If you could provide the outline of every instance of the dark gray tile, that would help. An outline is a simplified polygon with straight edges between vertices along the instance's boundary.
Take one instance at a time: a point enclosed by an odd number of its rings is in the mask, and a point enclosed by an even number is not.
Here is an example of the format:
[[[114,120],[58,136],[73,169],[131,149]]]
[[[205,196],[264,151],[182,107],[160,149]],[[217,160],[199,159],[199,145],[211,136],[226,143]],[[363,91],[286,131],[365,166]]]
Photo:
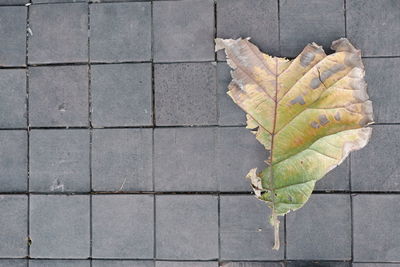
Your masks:
[[[92,210],[93,217],[92,222],[93,232],[92,243],[93,241],[92,253],[94,258],[120,258],[153,259],[154,237],[154,207],[152,195],[95,195],[92,200],[93,212]]]
[[[284,247],[282,246],[279,251],[272,250],[274,243],[274,231],[268,220],[271,213],[265,202],[260,201],[251,195],[238,195],[234,196],[221,196],[220,203],[220,224],[221,260],[280,260],[284,258]],[[283,236],[284,222],[283,217],[280,217],[280,238],[283,242]]]
[[[0,69],[0,81],[1,79],[0,88],[0,128],[21,128],[27,126],[26,103],[26,74],[25,70],[13,69]]]
[[[286,221],[287,225],[287,259],[293,259],[316,260],[351,260],[351,235],[350,198],[348,195],[328,194],[315,194],[310,197],[309,202],[303,207],[295,212],[288,214]]]
[[[25,4],[29,2],[29,0],[0,0],[0,5],[21,5]]]
[[[93,260],[92,262],[92,266],[95,267],[154,267],[154,262],[152,261],[142,261],[124,260]]]
[[[26,31],[27,9],[26,7],[0,7],[0,16],[1,20],[0,33],[1,38],[0,49],[0,66],[22,66],[26,64]],[[0,0],[0,4],[11,4],[9,0],[3,3]]]
[[[316,183],[315,190],[324,191],[333,191],[331,190],[340,191],[344,191],[349,190],[349,183],[350,185],[349,176],[349,159],[346,159],[343,163],[334,169],[332,170],[324,177]]]
[[[0,195],[0,241],[0,257],[7,258],[24,257],[28,255],[28,246],[27,239],[28,235],[27,231],[28,223],[27,215],[28,209],[28,200],[26,195]],[[3,265],[0,261],[0,266],[10,266],[8,265]],[[18,267],[18,264],[14,265]]]
[[[90,267],[90,260],[30,260],[29,263],[29,267]]]
[[[29,70],[29,119],[32,126],[50,127],[59,126],[88,126],[88,66],[54,66],[52,67],[31,67]]]
[[[250,169],[257,167],[259,172],[267,166],[264,161],[267,160],[267,152],[262,144],[260,144],[252,133],[247,129],[240,127],[224,127],[219,129],[218,127],[216,163],[216,169],[219,187],[219,191],[252,191],[249,180],[245,178]]]
[[[83,2],[87,2],[87,0],[33,0],[31,1],[35,4],[40,3],[74,3]]]
[[[156,198],[156,255],[157,259],[201,260],[209,260],[218,258],[218,197],[210,195],[158,195]]]
[[[29,36],[28,53],[28,57],[29,63],[37,63],[88,62],[88,3],[67,3],[65,4],[39,5],[32,5],[30,8],[30,27],[33,34]]]
[[[214,51],[214,0],[195,1],[185,0],[183,1],[159,1],[153,3],[153,20],[154,42],[154,61],[159,62],[203,61],[209,61],[214,60],[215,56]]]
[[[400,264],[394,263],[353,263],[352,266],[355,267],[400,267]]]
[[[324,46],[324,50],[329,50],[331,42],[345,36],[344,0],[333,0],[329,1],[317,0],[302,1],[294,0],[282,0],[280,3],[280,32],[281,52],[282,56],[289,57],[294,57],[298,55],[308,43],[313,42]]]
[[[347,35],[352,42],[359,48],[362,50],[364,56],[400,56],[400,44],[398,41],[400,37],[399,26],[400,28],[400,2],[393,0],[373,1],[375,0],[348,0],[346,5],[347,27]]]
[[[152,182],[152,129],[97,129],[93,131],[92,152],[92,187],[94,191],[151,191],[153,187]]]
[[[400,84],[400,77],[398,69],[400,62],[400,58],[367,58],[362,60],[364,60],[366,71],[366,80],[368,84],[368,91],[373,104],[374,116],[374,121],[378,123],[400,123],[400,111],[399,107],[400,91],[397,86]]]
[[[231,68],[227,64],[223,62],[219,62],[217,65],[217,72],[218,84],[217,88],[218,108],[218,124],[223,126],[240,125],[246,125],[246,113],[239,108],[227,94],[229,84],[232,79],[230,73]]]
[[[215,168],[215,144],[216,128],[166,128],[164,129],[156,128],[154,134],[154,159],[155,191],[217,191],[218,186]]]
[[[88,130],[63,130],[32,130],[30,134],[30,190],[34,192],[86,192],[90,191],[89,163],[89,134]]]
[[[25,259],[0,259],[0,267],[27,267],[28,265],[27,260]]]
[[[216,69],[215,64],[209,63],[180,63],[176,64],[159,64],[155,65],[155,102],[156,124],[159,126],[184,125],[213,125],[217,124],[216,78]]]
[[[289,267],[350,267],[352,263],[348,262],[341,262],[325,261],[327,262],[321,261],[289,261],[286,266]]]
[[[278,1],[273,1],[255,0],[251,1],[245,0],[217,0],[217,36],[220,38],[230,38],[235,39],[240,37],[244,38],[251,37],[251,41],[260,48],[261,51],[275,56],[279,55],[278,11]],[[218,54],[218,60],[225,60],[225,55],[221,50]]]
[[[96,4],[90,5],[90,57],[92,62],[110,62],[133,61],[145,61],[151,59],[151,2],[127,2],[125,3]]]
[[[182,262],[164,261],[157,261],[155,265],[155,267],[218,267],[218,262],[187,262],[189,261]]]
[[[26,131],[4,131],[0,131],[0,188],[1,192],[22,192],[27,190],[27,170],[28,164],[27,135]]]
[[[353,197],[353,225],[354,253],[354,261],[373,262],[381,262],[400,261],[400,229],[398,226],[400,222],[400,207],[398,204],[400,200],[400,195],[357,195]]]
[[[351,173],[352,191],[400,191],[400,170],[398,166],[400,155],[398,152],[400,149],[400,125],[377,125],[373,126],[372,137],[367,146],[361,150],[351,154]]]
[[[30,200],[30,235],[32,242],[30,249],[30,256],[34,258],[87,258],[89,255],[90,241],[89,196],[79,195],[31,195]]]
[[[147,126],[152,125],[152,87],[151,64],[146,63],[142,64],[126,64],[96,65],[92,66],[91,77],[92,81],[91,85],[92,95],[92,117],[93,125],[97,127],[108,126]]]
[[[221,267],[283,267],[286,265],[282,262],[227,262],[221,264]]]

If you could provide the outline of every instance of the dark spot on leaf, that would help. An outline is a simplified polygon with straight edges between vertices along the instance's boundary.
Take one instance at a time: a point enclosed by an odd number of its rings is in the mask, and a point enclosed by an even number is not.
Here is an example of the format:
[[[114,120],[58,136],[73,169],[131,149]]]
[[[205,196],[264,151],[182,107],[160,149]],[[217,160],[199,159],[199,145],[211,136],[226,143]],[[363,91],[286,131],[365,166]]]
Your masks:
[[[318,88],[320,86],[321,82],[322,81],[318,78],[320,77],[315,77],[317,78],[313,78],[310,84],[311,88],[314,89]]]
[[[340,121],[341,120],[341,116],[339,112],[336,112],[334,116],[334,117],[336,121]]]
[[[335,65],[321,73],[320,78],[321,81],[323,82],[331,76],[336,73],[344,69],[346,69],[345,68],[344,64],[339,64]]]
[[[312,128],[318,128],[321,126],[317,123],[319,122],[314,121],[312,122],[310,123],[312,124],[310,124]]]
[[[291,103],[289,104],[294,104],[299,103],[300,105],[304,105],[305,103],[303,96],[298,96],[289,102]]]
[[[310,52],[307,52],[303,54],[302,55],[300,59],[300,64],[304,67],[306,67],[314,60],[315,56],[314,54]]]
[[[327,124],[328,122],[329,124],[329,121],[327,117],[325,117],[327,116],[323,114],[319,116],[319,121],[321,126],[323,126]]]

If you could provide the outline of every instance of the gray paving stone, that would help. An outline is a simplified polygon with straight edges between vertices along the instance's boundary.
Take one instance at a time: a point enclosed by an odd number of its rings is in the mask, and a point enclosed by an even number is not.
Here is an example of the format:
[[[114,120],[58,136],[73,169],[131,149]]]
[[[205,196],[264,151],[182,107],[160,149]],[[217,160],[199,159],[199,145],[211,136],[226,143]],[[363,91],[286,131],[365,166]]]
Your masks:
[[[28,252],[27,243],[27,238],[28,234],[27,232],[28,222],[27,218],[28,206],[28,200],[26,195],[0,195],[0,241],[0,257],[6,258],[23,257],[27,256]],[[0,261],[0,266],[9,266],[7,265],[3,265]]]
[[[152,129],[97,129],[93,131],[92,152],[92,187],[94,191],[151,191],[153,187],[152,178]]]
[[[365,58],[364,60],[366,71],[366,80],[368,84],[368,91],[373,104],[374,116],[375,123],[400,123],[400,111],[398,107],[398,99],[400,99],[400,92],[397,88],[400,83],[400,78],[399,73],[397,70],[400,63],[400,58]]]
[[[88,130],[32,130],[30,134],[30,190],[33,192],[86,192],[90,191],[89,160],[89,134]]]
[[[193,1],[185,0],[183,1],[159,1],[153,3],[154,61],[159,62],[203,61],[209,61],[214,60],[215,56],[214,51],[214,0]]]
[[[392,263],[353,263],[352,266],[355,267],[400,267],[400,264]]]
[[[156,124],[159,126],[184,125],[213,125],[217,124],[217,110],[216,87],[216,67],[211,63],[179,63],[177,64],[159,64],[155,65],[154,75],[155,87],[155,102]]]
[[[216,128],[205,128],[156,128],[154,134],[154,159],[155,191],[217,191],[218,186],[215,168],[215,146]]]
[[[324,191],[329,191],[333,190],[338,191],[344,191],[349,190],[350,181],[349,180],[349,170],[350,166],[349,163],[349,159],[347,158],[343,163],[331,171],[324,177],[316,183],[315,190]]]
[[[89,208],[90,203],[88,195],[31,195],[30,200],[30,235],[32,242],[30,249],[30,256],[34,258],[73,258],[77,259],[82,258],[88,258],[90,250],[90,229]]]
[[[28,265],[27,260],[23,259],[0,259],[0,267],[27,267]]]
[[[151,64],[146,63],[142,64],[126,64],[96,65],[92,66],[91,72],[92,108],[92,117],[93,125],[97,127],[108,126],[147,126],[152,125],[152,93]]]
[[[221,264],[221,267],[285,267],[285,264],[282,262],[227,262]]]
[[[32,33],[28,39],[28,60],[30,64],[39,63],[83,62],[88,62],[88,3],[66,3],[64,4],[40,5],[32,5],[30,8],[30,26]]]
[[[49,127],[60,126],[87,126],[89,113],[88,108],[88,66],[54,66],[52,67],[31,67],[29,70],[29,112],[30,124],[33,126]]]
[[[246,117],[245,112],[240,109],[227,94],[229,84],[232,79],[230,73],[230,68],[227,64],[223,62],[219,62],[217,65],[217,72],[218,84],[217,88],[218,110],[218,124],[223,126],[240,125],[246,125]]]
[[[273,1],[255,0],[251,1],[245,0],[217,0],[217,36],[221,38],[231,38],[235,39],[240,37],[244,38],[251,37],[251,41],[259,47],[263,52],[277,56],[279,55],[278,10],[278,1]],[[225,60],[225,56],[222,50],[218,54],[218,60]]]
[[[301,209],[288,215],[286,220],[287,226],[287,259],[326,260],[350,260],[351,256],[351,216],[350,197],[346,195],[331,194],[327,195],[316,194],[311,196],[309,202]]]
[[[26,31],[27,7],[0,7],[0,34],[1,38],[0,49],[0,66],[22,66],[26,64]],[[10,4],[10,0],[3,3],[0,0],[0,4]]]
[[[266,167],[265,161],[268,157],[267,152],[263,146],[258,142],[253,134],[247,129],[240,127],[225,127],[223,128],[218,128],[216,160],[216,170],[219,187],[219,191],[252,191],[249,180],[245,178],[250,169],[257,167],[259,172]]]
[[[0,69],[0,81],[1,79],[0,88],[0,128],[23,128],[27,126],[26,113],[26,74],[25,70],[13,69]]]
[[[271,212],[266,204],[251,195],[238,195],[234,196],[221,196],[220,203],[220,224],[221,260],[280,260],[284,258],[284,248],[282,247],[279,251],[273,250],[274,240],[273,229],[268,221]],[[283,240],[284,221],[282,217],[280,231],[281,240]]]
[[[281,52],[282,56],[289,57],[294,57],[298,55],[308,43],[315,42],[320,45],[323,45],[325,50],[329,51],[331,42],[345,36],[344,4],[343,0],[333,0],[329,1],[317,0],[304,1],[290,0],[282,0],[280,3],[280,30]]]
[[[289,261],[286,266],[289,267],[350,267],[352,263],[348,262],[341,262],[325,261],[327,262],[319,261]]]
[[[92,254],[94,258],[111,258],[152,259],[154,246],[154,199],[152,195],[94,195],[92,201],[92,226],[93,231],[92,244]]]
[[[93,260],[92,262],[92,266],[95,267],[154,267],[154,262],[152,261],[142,261],[124,260]]]
[[[29,267],[90,267],[90,260],[30,260],[29,263]]]
[[[163,261],[158,261],[155,263],[155,267],[218,267],[218,262],[187,262],[189,261],[181,262]]]
[[[87,2],[87,0],[33,0],[31,1],[35,4],[40,3],[74,3],[83,2]]]
[[[21,5],[25,4],[29,2],[29,0],[0,0],[0,5]]]
[[[400,261],[400,229],[398,226],[400,222],[400,207],[398,204],[400,200],[400,195],[357,195],[353,197],[353,225],[354,261],[373,262],[391,262]]]
[[[156,247],[157,259],[201,260],[210,260],[218,258],[218,200],[217,196],[207,195],[158,195],[156,198]]]
[[[365,1],[361,0],[349,0],[346,5],[347,25],[347,35],[352,42],[359,48],[360,48],[365,56],[400,56],[400,45],[398,41],[400,37],[400,33],[398,30],[400,26],[400,20],[398,19],[400,15],[400,2],[393,0],[387,0],[379,1],[369,0]]]
[[[151,6],[150,2],[127,2],[125,3],[96,4],[90,5],[90,58],[92,62],[110,62],[133,61],[145,61],[151,59]]]
[[[400,191],[400,170],[398,167],[398,163],[400,159],[400,154],[397,152],[400,151],[400,125],[377,125],[373,127],[372,136],[367,146],[361,150],[351,154],[351,173],[352,191]]]
[[[2,130],[4,131],[0,131],[0,178],[0,188],[1,192],[22,192],[27,190],[27,182],[28,184],[27,175],[28,160],[27,149],[27,135],[26,131],[6,131]]]

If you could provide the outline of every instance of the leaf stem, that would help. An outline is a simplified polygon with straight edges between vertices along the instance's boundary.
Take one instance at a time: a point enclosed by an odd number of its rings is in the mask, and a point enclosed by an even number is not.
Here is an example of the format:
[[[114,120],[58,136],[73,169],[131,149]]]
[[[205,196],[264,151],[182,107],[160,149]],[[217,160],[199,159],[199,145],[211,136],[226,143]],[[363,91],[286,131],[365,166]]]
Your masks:
[[[280,222],[277,215],[273,209],[271,217],[271,223],[274,229],[274,244],[273,249],[275,250],[279,250],[280,246],[279,230],[279,226]]]

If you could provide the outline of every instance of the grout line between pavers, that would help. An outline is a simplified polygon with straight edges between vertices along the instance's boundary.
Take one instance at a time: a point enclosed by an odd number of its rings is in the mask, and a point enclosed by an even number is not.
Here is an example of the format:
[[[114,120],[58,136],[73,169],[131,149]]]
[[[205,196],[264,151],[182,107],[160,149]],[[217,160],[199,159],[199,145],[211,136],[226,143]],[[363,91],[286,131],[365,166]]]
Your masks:
[[[344,18],[345,34],[346,39],[347,37],[347,4],[346,0],[342,0],[345,2],[343,2],[344,12]]]

